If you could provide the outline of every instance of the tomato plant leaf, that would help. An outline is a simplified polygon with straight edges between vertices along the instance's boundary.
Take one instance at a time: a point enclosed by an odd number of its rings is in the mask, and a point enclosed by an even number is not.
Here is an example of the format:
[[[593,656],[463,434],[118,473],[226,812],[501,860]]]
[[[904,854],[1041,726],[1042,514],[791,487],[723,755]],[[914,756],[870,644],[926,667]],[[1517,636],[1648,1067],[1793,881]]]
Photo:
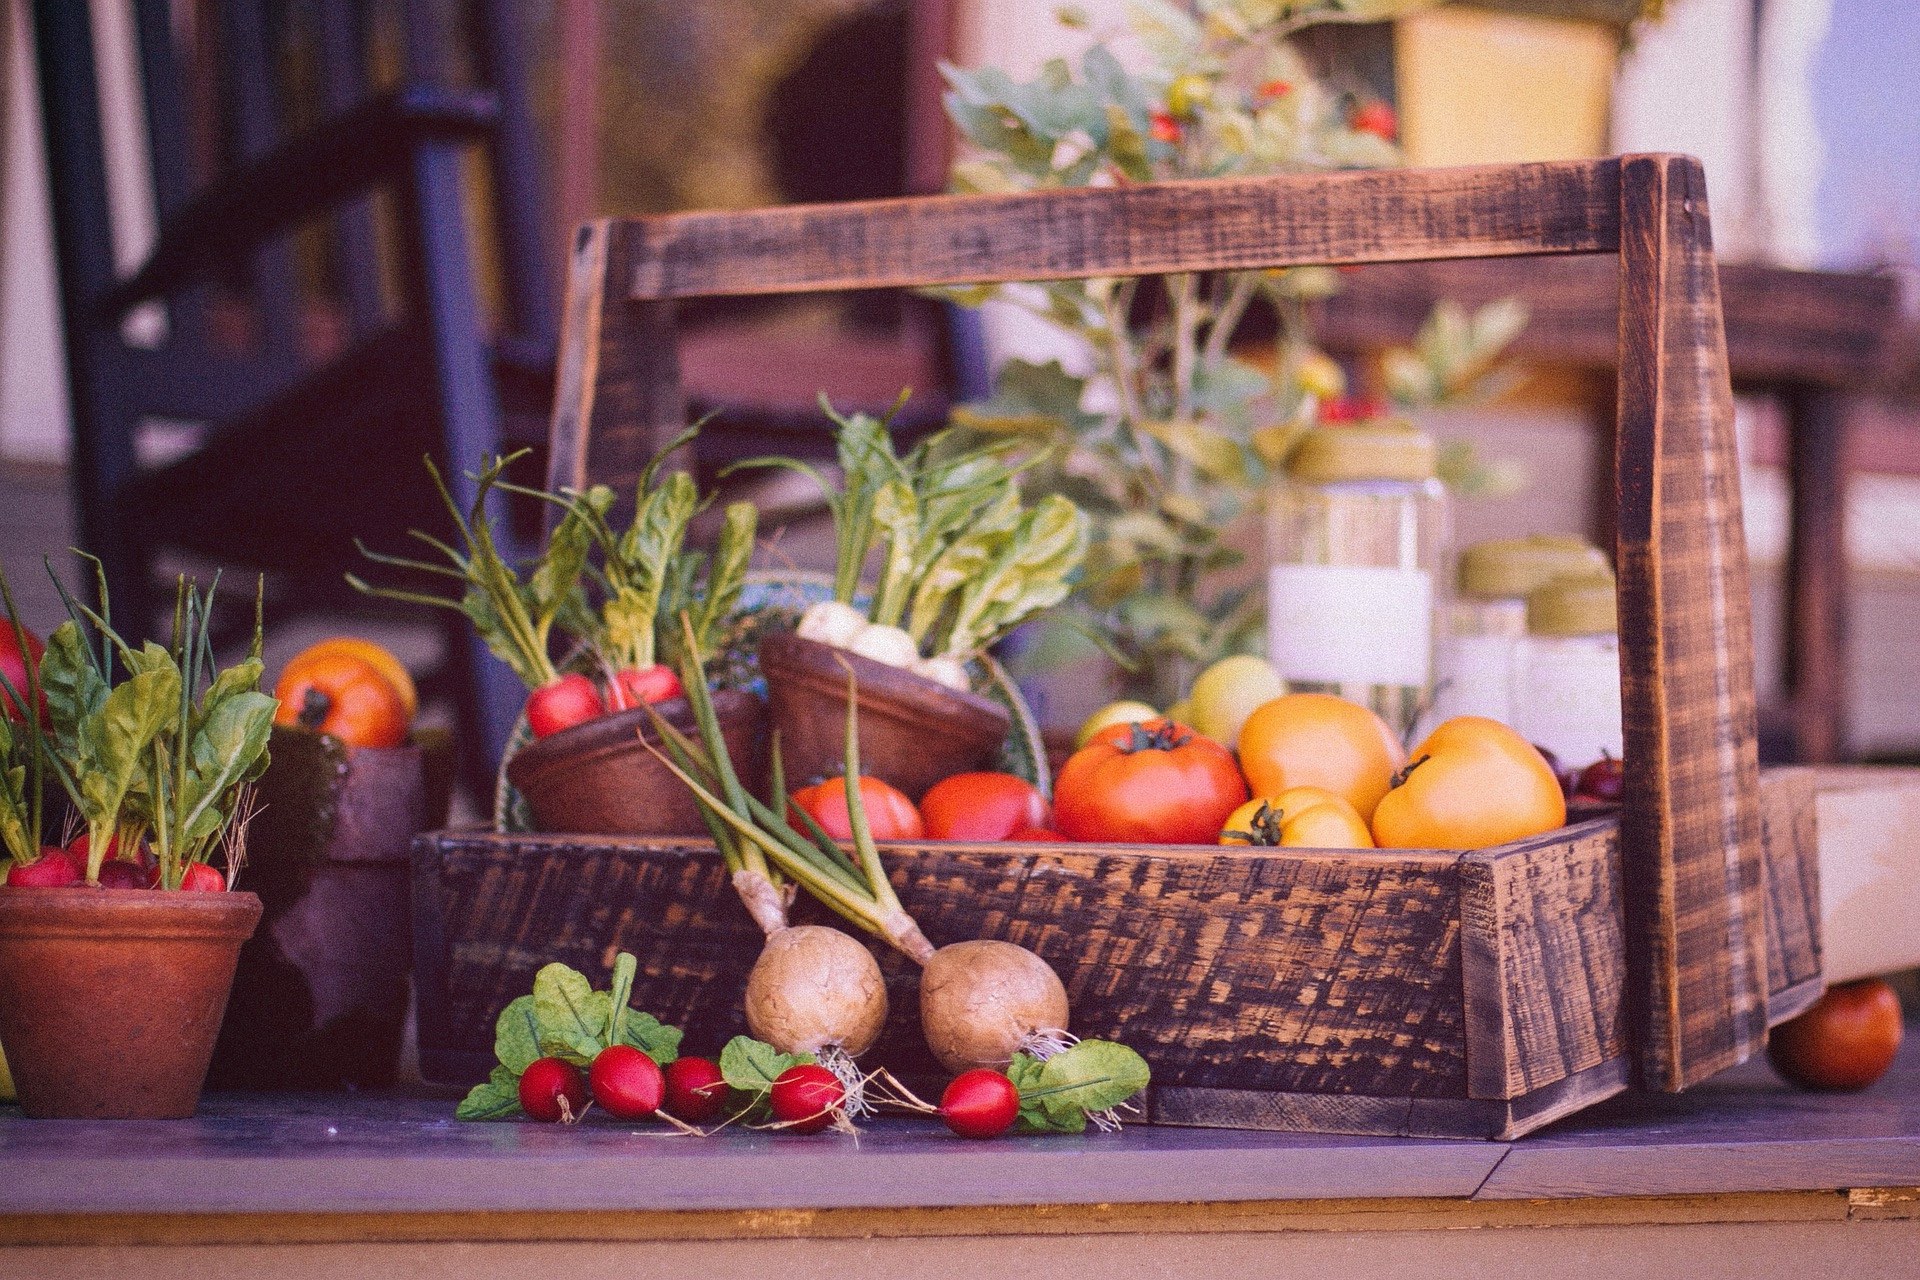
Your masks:
[[[521,1114],[518,1092],[518,1073],[503,1066],[496,1066],[488,1081],[474,1087],[456,1108],[456,1119],[463,1121],[494,1121],[508,1119]]]
[[[496,1022],[495,1051],[500,1064],[518,1075],[540,1056],[538,1023],[532,995],[523,995],[510,1002],[501,1012]]]

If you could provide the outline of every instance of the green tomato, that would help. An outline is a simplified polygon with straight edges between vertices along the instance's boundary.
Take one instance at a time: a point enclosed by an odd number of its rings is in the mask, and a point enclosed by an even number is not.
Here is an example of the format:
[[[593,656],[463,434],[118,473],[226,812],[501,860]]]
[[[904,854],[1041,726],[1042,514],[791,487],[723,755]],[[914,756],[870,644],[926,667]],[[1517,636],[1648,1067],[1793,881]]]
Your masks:
[[[1209,667],[1196,679],[1190,696],[1192,728],[1231,749],[1236,748],[1242,727],[1256,709],[1286,692],[1284,680],[1267,660],[1251,655],[1234,655],[1220,660]]]

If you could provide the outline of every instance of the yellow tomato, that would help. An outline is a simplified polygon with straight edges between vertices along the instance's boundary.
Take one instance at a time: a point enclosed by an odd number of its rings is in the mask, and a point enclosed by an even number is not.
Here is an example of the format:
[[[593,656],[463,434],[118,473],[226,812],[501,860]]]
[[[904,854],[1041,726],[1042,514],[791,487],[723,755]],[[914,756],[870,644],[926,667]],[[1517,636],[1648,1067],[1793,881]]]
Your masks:
[[[1187,701],[1190,705],[1190,719],[1185,721],[1198,731],[1231,749],[1236,747],[1243,725],[1256,708],[1286,693],[1284,681],[1272,665],[1262,657],[1241,654],[1229,656],[1210,665],[1195,681]]]
[[[1219,844],[1246,847],[1271,846],[1332,849],[1361,849],[1374,847],[1366,822],[1343,797],[1321,788],[1305,786],[1288,789],[1274,797],[1252,799],[1235,810],[1224,825]]]
[[[1154,708],[1142,702],[1128,700],[1111,703],[1098,710],[1084,722],[1076,734],[1075,745],[1076,750],[1085,747],[1100,730],[1111,725],[1142,722],[1157,718],[1159,714]]]
[[[1324,400],[1344,394],[1347,384],[1345,373],[1339,364],[1324,353],[1314,352],[1302,361],[1296,373],[1297,382],[1303,391]]]
[[[1566,822],[1565,802],[1557,777],[1540,752],[1515,730],[1493,719],[1463,715],[1442,723],[1415,750],[1404,774],[1378,805],[1372,816],[1372,832],[1378,847],[1473,850],[1555,830]]]
[[[1296,692],[1271,700],[1257,709],[1242,727],[1239,743],[1239,761],[1255,795],[1275,796],[1294,786],[1322,787],[1344,798],[1363,819],[1369,819],[1407,756],[1389,726],[1369,708],[1328,694]]]

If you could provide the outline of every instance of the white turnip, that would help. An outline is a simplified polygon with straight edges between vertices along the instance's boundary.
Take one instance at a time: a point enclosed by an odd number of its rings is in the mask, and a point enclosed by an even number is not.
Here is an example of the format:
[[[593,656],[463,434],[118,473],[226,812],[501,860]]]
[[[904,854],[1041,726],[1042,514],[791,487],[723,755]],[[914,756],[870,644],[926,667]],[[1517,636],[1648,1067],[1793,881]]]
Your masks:
[[[842,648],[848,647],[856,635],[868,625],[868,620],[864,613],[850,605],[836,600],[827,600],[811,605],[802,616],[796,628],[796,634],[803,638]]]
[[[858,632],[844,647],[849,651],[893,667],[908,669],[919,660],[918,648],[911,635],[900,627],[882,624],[869,624]]]
[[[963,662],[949,655],[941,655],[916,661],[911,668],[914,673],[956,691],[968,692],[971,685]]]
[[[849,1057],[856,1057],[872,1046],[885,1022],[889,1004],[879,966],[865,946],[839,929],[802,924],[770,935],[748,979],[745,997],[746,1020],[753,1035],[784,1053],[822,1054],[836,1048]]]
[[[1062,1037],[1070,1015],[1064,984],[1044,960],[1024,948],[1001,941],[977,940],[953,944],[937,950],[926,963],[921,976],[920,998],[922,1031],[935,1058],[956,1073],[982,1067],[1005,1068],[1016,1052]]]

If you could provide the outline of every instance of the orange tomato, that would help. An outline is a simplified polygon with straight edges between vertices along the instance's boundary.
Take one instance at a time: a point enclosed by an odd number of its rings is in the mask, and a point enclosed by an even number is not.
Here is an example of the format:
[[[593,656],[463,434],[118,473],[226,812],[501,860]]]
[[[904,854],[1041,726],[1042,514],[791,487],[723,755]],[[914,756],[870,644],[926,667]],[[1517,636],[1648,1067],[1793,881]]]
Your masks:
[[[346,654],[367,661],[392,685],[402,700],[405,715],[410,723],[418,709],[417,688],[407,668],[391,651],[376,643],[356,637],[341,636],[323,640],[304,650],[288,662],[282,673],[283,680],[298,673],[304,664],[311,660],[335,654]]]
[[[1407,756],[1389,726],[1367,707],[1324,693],[1295,693],[1273,699],[1255,710],[1240,731],[1239,761],[1255,796],[1274,796],[1296,786],[1320,787],[1345,799],[1364,820],[1369,820]]]
[[[1540,752],[1522,736],[1498,720],[1463,715],[1442,723],[1413,752],[1411,761],[1373,813],[1371,830],[1380,848],[1478,849],[1536,835],[1565,825],[1565,801],[1558,779]]]
[[[1271,798],[1255,798],[1237,808],[1225,823],[1218,843],[1224,846],[1253,847],[1293,847],[1335,849],[1364,849],[1374,847],[1368,825],[1344,798],[1320,787],[1293,787]]]
[[[394,747],[402,744],[408,736],[408,718],[402,696],[374,664],[353,654],[337,651],[316,656],[303,655],[304,661],[283,673],[274,691],[280,702],[274,722],[329,734],[354,747]]]

